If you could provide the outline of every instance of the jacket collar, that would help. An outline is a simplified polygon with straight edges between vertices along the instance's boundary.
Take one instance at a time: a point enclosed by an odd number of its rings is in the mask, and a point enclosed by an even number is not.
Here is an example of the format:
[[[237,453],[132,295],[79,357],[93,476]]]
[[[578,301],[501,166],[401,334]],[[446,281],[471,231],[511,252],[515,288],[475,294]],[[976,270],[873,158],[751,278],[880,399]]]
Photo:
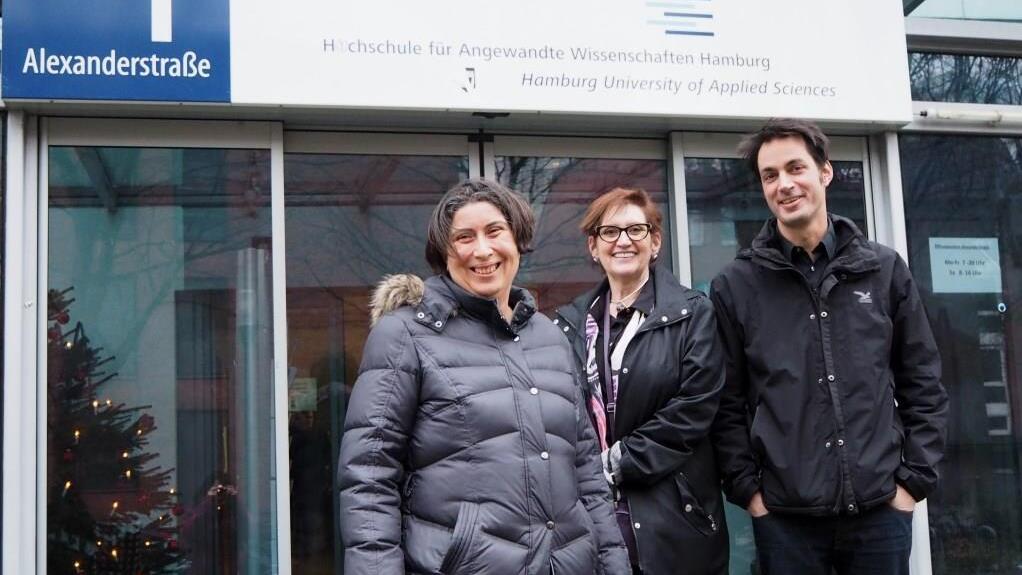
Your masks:
[[[827,269],[851,273],[863,273],[879,269],[880,265],[876,252],[852,220],[833,214],[828,214],[834,229],[836,246]],[[735,259],[748,259],[761,266],[770,269],[795,269],[779,248],[780,243],[778,239],[780,235],[775,218],[771,218],[764,225],[761,231],[753,241],[752,246],[739,252]]]
[[[652,312],[643,325],[640,332],[671,324],[688,316],[692,310],[689,301],[695,294],[680,284],[670,271],[654,266],[651,270],[651,279],[654,283],[655,297]],[[596,298],[605,293],[609,287],[609,282],[605,277],[599,285],[557,310],[558,319],[567,323],[562,329],[566,328],[565,334],[573,337],[575,332],[584,328],[585,317]]]
[[[469,293],[449,278],[445,276],[434,276],[426,279],[422,299],[416,308],[415,321],[441,333],[451,318],[461,313],[468,315],[496,327],[500,327],[516,334],[526,325],[536,310],[534,298],[527,290],[512,286],[510,300],[513,310],[510,324],[502,318],[496,301],[479,297]]]

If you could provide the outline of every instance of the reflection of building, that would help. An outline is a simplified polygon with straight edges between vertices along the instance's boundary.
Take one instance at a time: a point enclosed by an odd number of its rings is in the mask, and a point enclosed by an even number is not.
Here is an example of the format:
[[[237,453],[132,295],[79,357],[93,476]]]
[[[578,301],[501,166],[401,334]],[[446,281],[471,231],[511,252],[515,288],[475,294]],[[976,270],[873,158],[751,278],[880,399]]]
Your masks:
[[[11,573],[69,572],[50,555],[46,536],[59,533],[60,518],[49,516],[43,487],[59,480],[37,446],[72,429],[45,409],[50,383],[38,293],[74,286],[74,310],[95,344],[114,357],[103,398],[140,407],[155,421],[145,453],[160,454],[151,464],[167,471],[178,503],[173,514],[174,540],[192,573],[341,573],[333,482],[340,431],[368,331],[367,308],[371,286],[388,272],[430,273],[422,259],[426,219],[443,190],[466,176],[494,177],[525,193],[537,215],[535,251],[524,259],[520,277],[547,312],[599,279],[576,228],[580,213],[595,194],[621,184],[649,189],[667,217],[662,264],[698,288],[756,234],[766,214],[758,185],[734,152],[738,136],[772,115],[811,115],[835,135],[831,152],[837,178],[828,193],[831,210],[850,216],[872,237],[898,248],[915,272],[941,347],[953,407],[944,488],[916,513],[918,545],[913,561],[917,573],[1011,573],[1022,560],[1022,325],[1018,311],[1022,302],[1022,9],[1007,2],[905,0],[902,11],[865,2],[824,7],[801,0],[760,3],[714,2],[712,23],[674,21],[622,3],[579,30],[620,29],[617,35],[582,32],[574,39],[551,5],[538,20],[526,8],[509,14],[413,7],[367,21],[322,1],[320,17],[304,19],[299,7],[260,23],[272,2],[228,12],[229,0],[176,0],[174,14],[202,13],[205,28],[178,17],[169,42],[150,43],[150,2],[124,9],[119,19],[100,18],[112,0],[93,0],[47,9],[56,0],[6,1],[4,88],[6,117],[3,561]],[[929,256],[930,238],[984,238],[999,246],[1000,292],[952,293],[935,285]],[[203,75],[142,76],[142,56],[188,59],[211,61],[215,85],[198,84]],[[731,509],[733,573],[748,573],[752,530],[740,510]],[[426,59],[409,59],[416,43],[369,38],[381,26],[396,37],[412,21],[417,29],[458,30],[449,38],[421,41]],[[770,36],[782,5],[811,24],[785,53]],[[125,70],[74,75],[74,57],[94,55],[101,71],[111,50],[128,59]],[[130,489],[98,486],[80,494],[95,516]],[[45,74],[26,74],[23,58],[28,48],[57,57]],[[264,57],[270,49],[284,53],[311,37],[313,51],[298,59]],[[496,48],[532,48],[543,62],[522,64]],[[670,70],[652,62],[665,52],[729,57],[677,59]],[[524,65],[558,81],[523,89]],[[573,90],[563,69],[611,88]],[[697,78],[734,93],[699,99]],[[752,91],[776,83],[790,95],[756,99]],[[605,54],[576,62],[570,49],[584,46]],[[77,35],[57,34],[62,18],[73,19]],[[821,88],[835,82],[841,97],[823,101]],[[80,551],[115,559],[91,543]],[[355,22],[361,39],[340,33]],[[665,30],[704,32],[666,38]],[[463,43],[476,60],[459,60]]]

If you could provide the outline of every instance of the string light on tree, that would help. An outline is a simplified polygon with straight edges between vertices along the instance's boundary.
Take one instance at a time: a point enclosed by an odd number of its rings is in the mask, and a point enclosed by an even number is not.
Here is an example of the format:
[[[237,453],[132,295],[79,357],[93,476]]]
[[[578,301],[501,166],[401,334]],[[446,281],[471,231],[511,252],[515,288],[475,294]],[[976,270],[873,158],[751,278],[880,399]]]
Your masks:
[[[59,431],[50,435],[47,486],[47,562],[55,573],[127,575],[188,572],[189,560],[176,541],[181,524],[171,519],[170,511],[181,504],[169,486],[174,470],[159,467],[160,456],[150,448],[150,433],[157,428],[150,406],[129,407],[106,395],[104,385],[117,375],[111,368],[114,358],[103,354],[101,347],[92,343],[82,322],[72,322],[70,289],[49,291],[47,336],[48,340],[47,420]]]

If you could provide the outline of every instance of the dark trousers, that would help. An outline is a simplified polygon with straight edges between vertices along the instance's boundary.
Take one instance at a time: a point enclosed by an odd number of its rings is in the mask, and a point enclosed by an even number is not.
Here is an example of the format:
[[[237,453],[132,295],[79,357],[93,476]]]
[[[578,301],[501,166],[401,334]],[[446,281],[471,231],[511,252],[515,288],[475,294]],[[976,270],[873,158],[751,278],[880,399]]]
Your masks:
[[[912,514],[896,510],[887,503],[856,516],[814,517],[776,513],[752,519],[758,560],[762,575],[833,575],[909,575],[908,564],[912,541],[911,532]]]

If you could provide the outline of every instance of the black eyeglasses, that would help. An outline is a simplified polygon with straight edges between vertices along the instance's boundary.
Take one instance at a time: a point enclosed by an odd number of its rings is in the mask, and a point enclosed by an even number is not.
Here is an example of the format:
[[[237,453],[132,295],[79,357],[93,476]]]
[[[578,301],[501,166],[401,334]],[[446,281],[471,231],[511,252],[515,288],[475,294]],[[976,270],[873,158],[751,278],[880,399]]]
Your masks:
[[[622,232],[626,233],[629,238],[633,241],[639,241],[645,239],[649,234],[652,228],[651,224],[645,223],[641,224],[633,224],[623,228],[611,225],[604,225],[596,228],[596,235],[601,239],[609,243],[617,242]]]

